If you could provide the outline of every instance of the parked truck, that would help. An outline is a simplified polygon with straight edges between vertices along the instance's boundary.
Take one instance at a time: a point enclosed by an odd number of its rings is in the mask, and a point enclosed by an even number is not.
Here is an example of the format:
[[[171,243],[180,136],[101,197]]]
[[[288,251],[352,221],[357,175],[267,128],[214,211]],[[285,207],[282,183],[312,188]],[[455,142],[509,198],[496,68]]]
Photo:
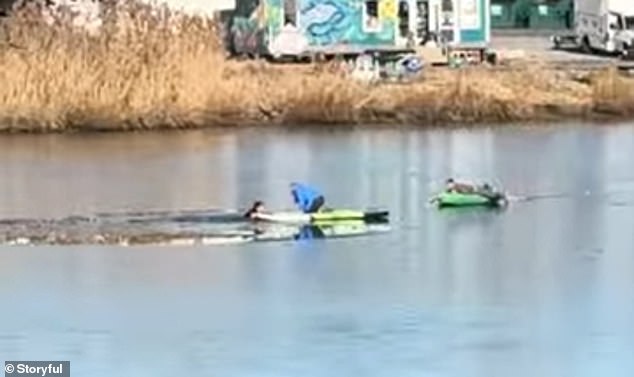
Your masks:
[[[572,44],[587,53],[598,52],[626,57],[631,57],[634,46],[634,0],[574,0],[574,30],[573,34],[553,36],[553,42],[556,49],[567,44]]]

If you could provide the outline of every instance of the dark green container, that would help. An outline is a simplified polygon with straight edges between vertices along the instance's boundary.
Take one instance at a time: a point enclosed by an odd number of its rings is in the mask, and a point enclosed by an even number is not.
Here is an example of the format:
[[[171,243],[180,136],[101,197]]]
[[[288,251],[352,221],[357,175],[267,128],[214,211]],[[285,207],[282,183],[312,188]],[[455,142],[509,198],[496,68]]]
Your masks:
[[[546,1],[532,5],[530,15],[529,24],[531,29],[565,29],[571,27],[570,22],[571,12],[566,12],[567,8],[568,0],[564,0],[562,1]]]
[[[511,3],[507,1],[492,1],[490,6],[491,18],[491,27],[496,29],[511,28],[515,27],[515,21],[513,15]]]
[[[530,19],[534,2],[531,0],[516,0],[511,3],[511,12],[513,21],[516,28],[520,28],[524,29],[526,28],[530,28]]]

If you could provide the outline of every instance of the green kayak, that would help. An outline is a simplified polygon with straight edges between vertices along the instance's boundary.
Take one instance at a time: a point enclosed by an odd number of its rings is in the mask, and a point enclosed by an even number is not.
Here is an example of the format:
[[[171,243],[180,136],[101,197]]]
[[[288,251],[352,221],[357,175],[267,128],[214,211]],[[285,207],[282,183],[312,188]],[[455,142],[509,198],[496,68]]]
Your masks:
[[[459,193],[443,191],[434,198],[435,202],[437,202],[439,207],[469,207],[473,206],[494,207],[501,207],[505,205],[507,201],[505,196],[500,193],[492,193],[487,195],[480,193]]]

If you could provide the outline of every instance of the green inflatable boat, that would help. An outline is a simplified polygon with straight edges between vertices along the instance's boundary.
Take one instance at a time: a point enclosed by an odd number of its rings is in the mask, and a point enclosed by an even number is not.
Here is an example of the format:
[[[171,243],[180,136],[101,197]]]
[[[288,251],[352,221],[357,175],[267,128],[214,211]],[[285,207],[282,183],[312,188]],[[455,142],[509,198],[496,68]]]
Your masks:
[[[437,203],[438,207],[475,207],[473,206],[498,208],[506,205],[508,201],[504,194],[500,193],[489,193],[485,194],[481,193],[460,193],[443,191],[436,196],[432,201]]]

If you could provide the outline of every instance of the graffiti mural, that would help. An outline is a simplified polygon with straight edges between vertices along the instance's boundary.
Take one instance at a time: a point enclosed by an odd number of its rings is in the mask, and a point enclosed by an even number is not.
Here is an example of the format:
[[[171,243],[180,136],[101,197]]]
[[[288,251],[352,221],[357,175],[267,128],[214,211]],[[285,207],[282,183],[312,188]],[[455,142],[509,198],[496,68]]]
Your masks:
[[[260,0],[247,0],[237,3],[236,11],[236,15],[233,20],[231,28],[232,42],[234,52],[238,54],[264,54],[266,51],[267,33],[266,14],[266,8],[264,2]]]
[[[274,36],[278,35],[282,29],[284,25],[284,17],[283,13],[284,5],[284,0],[266,0],[266,22],[269,29],[270,34]]]
[[[397,0],[383,0],[379,2],[379,21],[396,21],[398,16],[398,7]]]
[[[301,3],[299,21],[302,30],[312,45],[322,46],[341,43],[356,44],[360,45],[367,44],[388,44],[394,42],[397,13],[396,0],[379,0],[378,6],[379,10],[378,19],[379,27],[374,30],[364,30],[364,16],[366,2],[361,0],[297,0]]]
[[[277,52],[288,49],[292,45],[323,46],[344,44],[362,46],[392,45],[395,43],[398,21],[398,0],[296,0],[291,9],[297,9],[297,26],[284,24],[285,1],[293,0],[236,0],[236,12],[231,29],[234,51],[238,53],[261,54],[270,53],[271,48]],[[366,23],[371,18],[373,27],[368,27]],[[298,36],[302,36],[306,43],[300,43]]]
[[[259,54],[264,47],[265,44],[266,34],[264,29],[258,27],[257,23],[245,18],[235,20],[232,29],[232,41],[235,52],[239,54]]]
[[[346,32],[352,28],[355,17],[355,9],[350,6],[346,1],[338,0],[328,0],[324,1],[314,0],[308,0],[301,10],[299,19],[301,27],[311,44],[322,45],[326,45],[341,42],[346,35]]]

